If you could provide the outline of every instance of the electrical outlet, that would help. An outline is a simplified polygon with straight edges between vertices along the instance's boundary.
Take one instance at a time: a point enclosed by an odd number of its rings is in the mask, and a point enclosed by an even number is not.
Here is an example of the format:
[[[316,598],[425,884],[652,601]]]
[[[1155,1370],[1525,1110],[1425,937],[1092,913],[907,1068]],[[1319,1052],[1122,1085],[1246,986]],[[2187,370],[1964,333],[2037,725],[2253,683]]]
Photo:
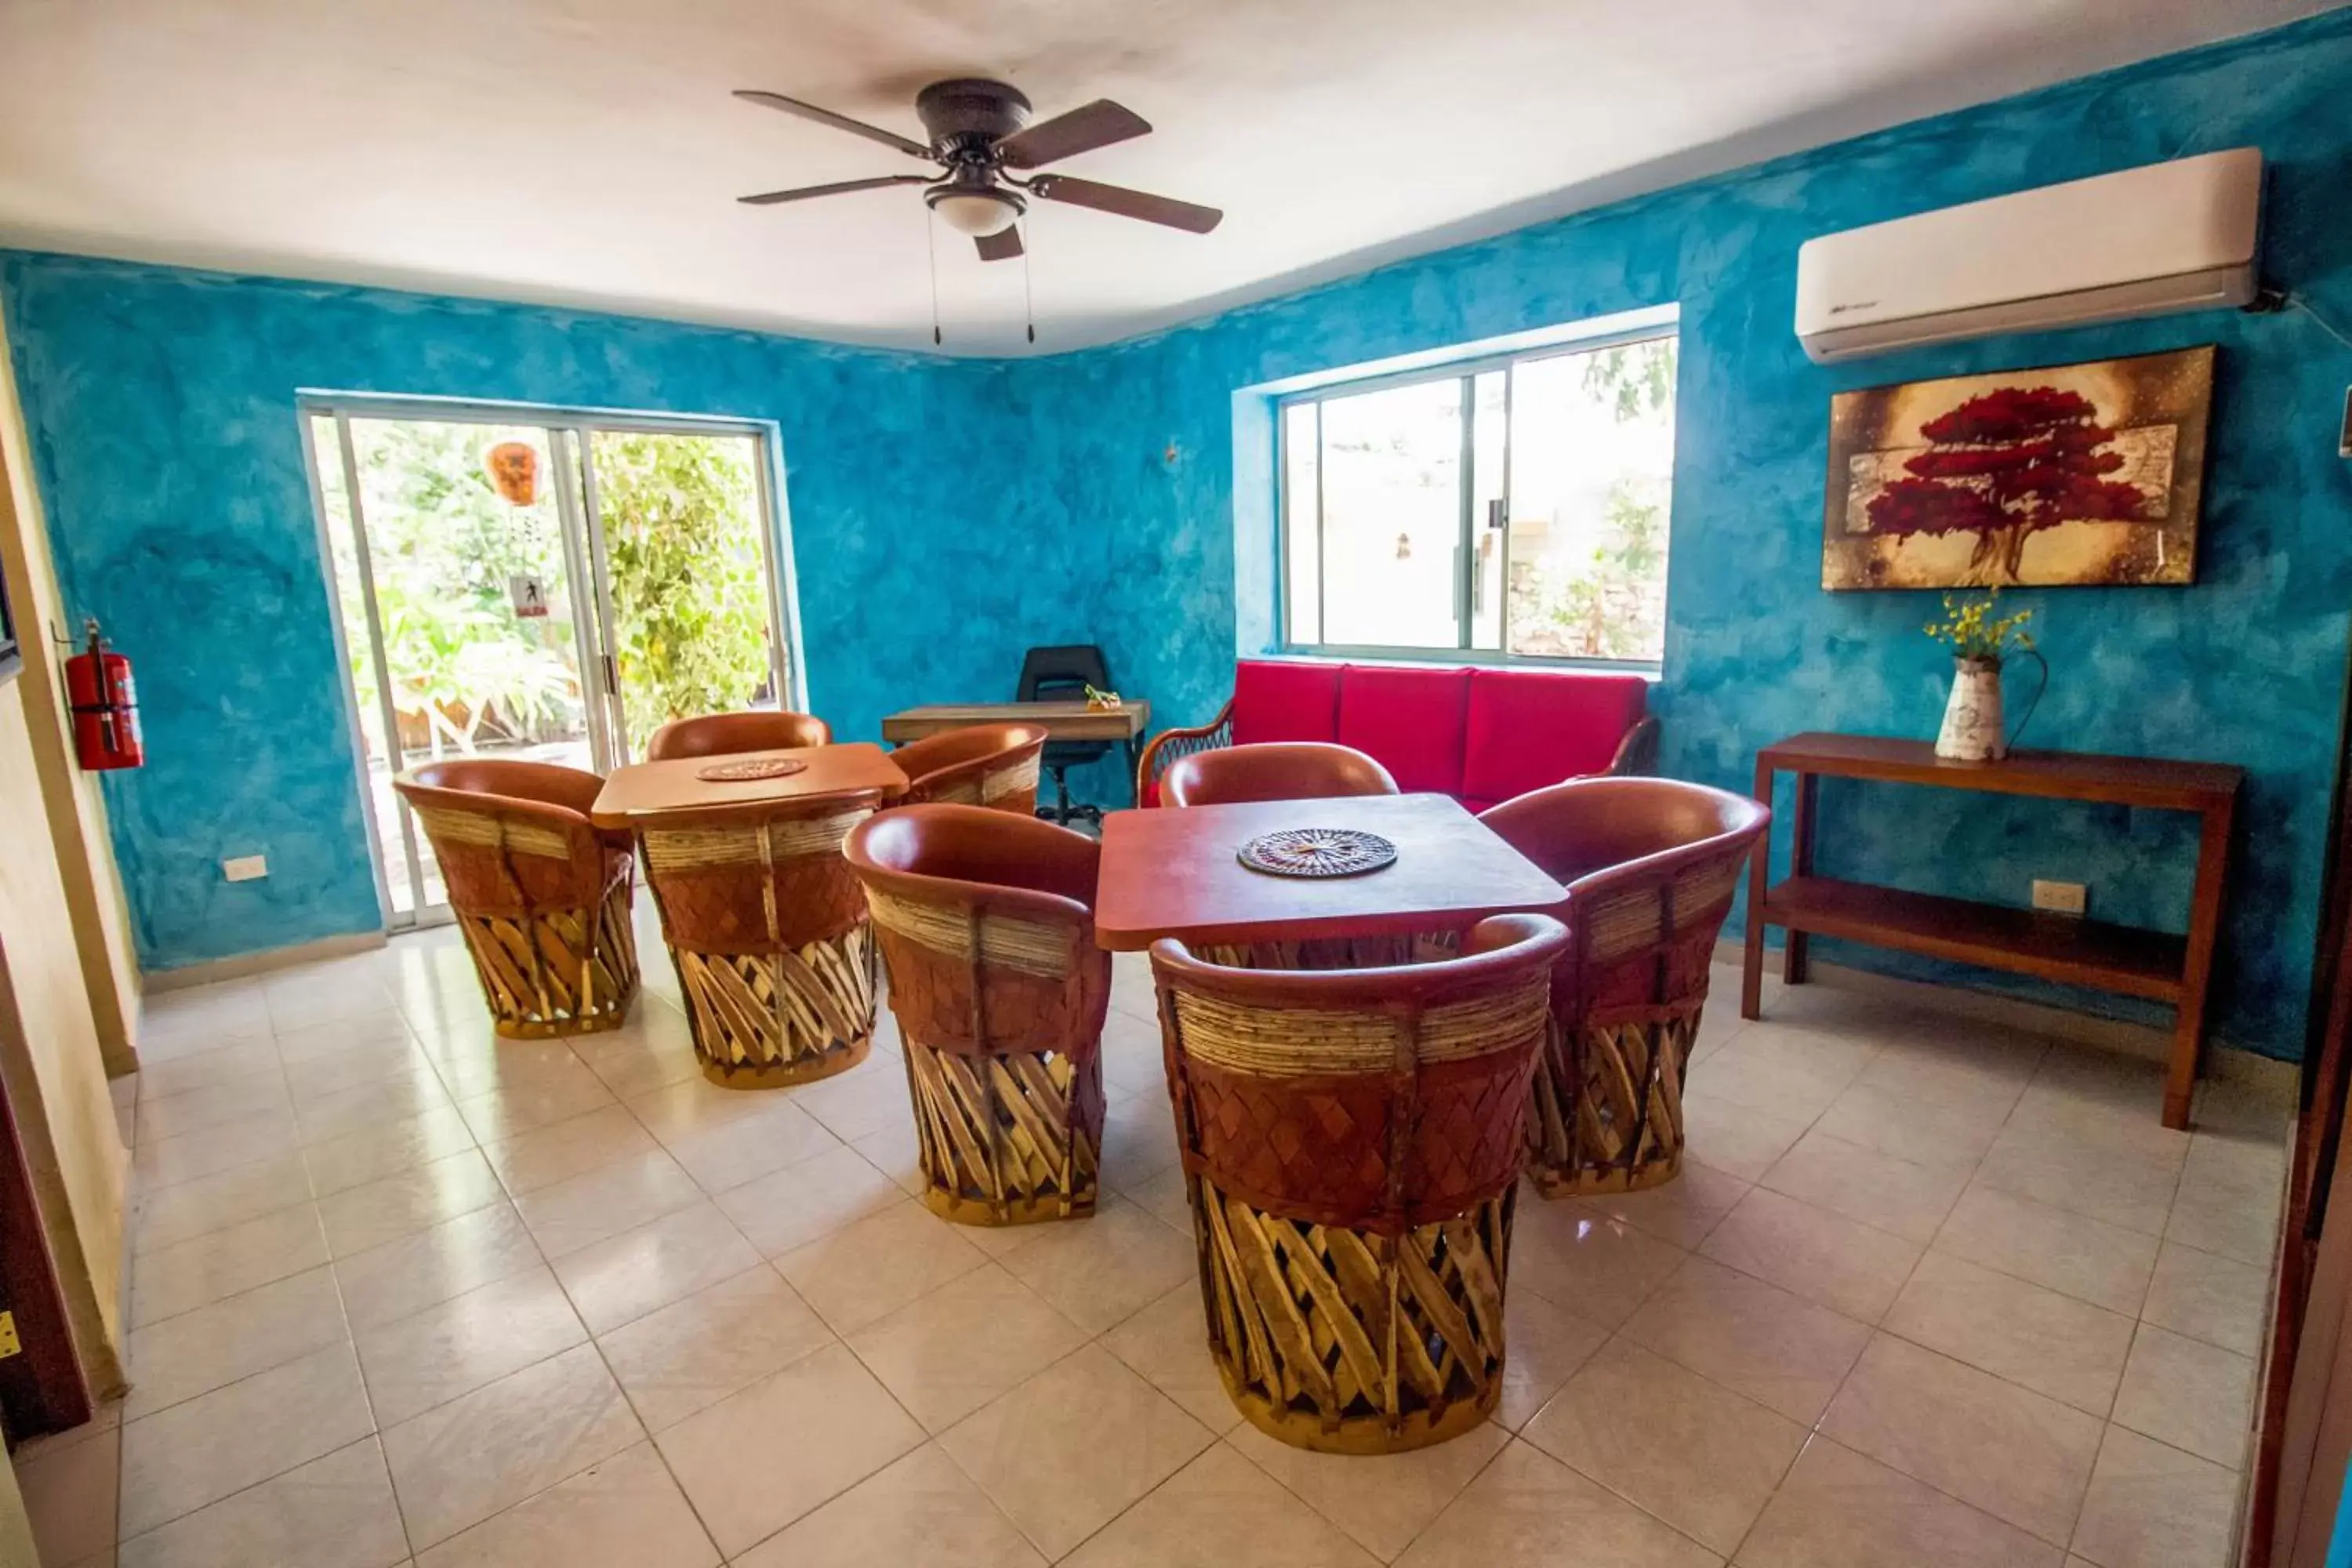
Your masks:
[[[2032,883],[2032,904],[2035,910],[2074,916],[2083,916],[2086,910],[2087,889],[2085,884],[2038,879]]]
[[[268,875],[266,857],[261,855],[226,858],[221,863],[225,879],[231,883],[264,879]]]

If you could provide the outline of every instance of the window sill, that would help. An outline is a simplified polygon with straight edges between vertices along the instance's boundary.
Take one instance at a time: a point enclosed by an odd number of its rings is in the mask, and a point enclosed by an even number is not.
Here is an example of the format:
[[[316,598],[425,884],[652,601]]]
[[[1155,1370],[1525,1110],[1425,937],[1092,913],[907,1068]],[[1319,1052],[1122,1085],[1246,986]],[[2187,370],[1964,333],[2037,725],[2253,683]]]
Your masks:
[[[1504,655],[1487,650],[1443,650],[1285,647],[1264,657],[1303,662],[1360,664],[1435,668],[1480,668],[1640,675],[1655,685],[1663,680],[1663,664],[1654,661],[1595,659]]]

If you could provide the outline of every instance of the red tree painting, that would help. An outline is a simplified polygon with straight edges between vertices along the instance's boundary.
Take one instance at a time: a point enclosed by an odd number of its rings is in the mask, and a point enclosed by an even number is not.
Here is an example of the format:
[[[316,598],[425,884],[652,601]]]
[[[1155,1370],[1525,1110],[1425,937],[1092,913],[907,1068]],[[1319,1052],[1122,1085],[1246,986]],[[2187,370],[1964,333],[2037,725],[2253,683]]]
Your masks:
[[[2095,405],[2077,393],[2049,387],[2010,386],[1976,395],[1918,428],[1932,445],[1905,462],[1906,477],[1889,483],[1867,506],[1872,531],[1895,538],[1969,531],[1977,536],[1967,575],[1974,582],[2017,582],[2026,542],[2034,532],[2068,521],[2136,520],[2147,516],[2150,499],[2134,485],[2105,478],[2126,466],[2125,457],[2108,448],[2116,432],[2100,423]]]

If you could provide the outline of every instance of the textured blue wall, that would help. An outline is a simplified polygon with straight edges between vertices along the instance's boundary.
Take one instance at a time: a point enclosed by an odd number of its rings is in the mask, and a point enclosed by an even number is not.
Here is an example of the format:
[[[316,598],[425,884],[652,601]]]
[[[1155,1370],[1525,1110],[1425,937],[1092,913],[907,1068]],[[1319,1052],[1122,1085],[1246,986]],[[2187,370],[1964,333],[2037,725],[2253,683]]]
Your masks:
[[[1121,686],[1150,696],[1165,723],[1206,717],[1229,688],[1231,658],[1267,635],[1266,574],[1234,564],[1235,472],[1262,487],[1263,425],[1243,389],[1299,374],[1671,301],[1681,304],[1683,350],[1668,641],[1662,690],[1667,772],[1740,788],[1759,743],[1804,727],[1931,735],[1948,669],[1917,631],[1932,595],[1824,595],[1818,584],[1829,397],[1853,385],[2219,342],[2223,349],[2197,586],[2023,594],[2057,673],[2032,731],[2043,744],[2242,761],[2252,768],[2220,1002],[2223,1036],[2283,1056],[2299,1051],[2352,595],[2352,468],[2333,455],[2351,356],[2304,315],[2208,315],[1926,351],[1826,370],[1805,362],[1790,332],[1796,247],[1812,235],[2027,186],[2235,144],[2258,144],[2273,163],[2269,271],[2337,321],[2351,322],[2352,11],[1579,215],[1103,351],[1000,364],[952,363],[656,323],[25,256],[0,258],[0,279],[68,595],[140,654],[157,765],[109,787],[146,962],[171,964],[374,924],[293,412],[298,385],[645,407],[774,418],[782,429],[814,705],[853,735],[903,700],[997,690],[1024,643],[1087,637],[1106,642]],[[2108,918],[2178,923],[2192,839],[2168,816],[1861,787],[1824,791],[1824,869],[2018,902],[2033,875],[2084,879]],[[214,862],[264,847],[273,878],[228,888]]]
[[[1234,649],[1258,650],[1268,625],[1262,563],[1234,560],[1234,483],[1262,484],[1262,460],[1236,461],[1238,390],[1302,374],[1642,307],[1679,302],[1682,348],[1662,762],[1670,774],[1745,789],[1759,745],[1811,727],[1932,737],[1948,681],[1948,664],[1918,632],[1935,595],[1824,593],[1819,585],[1829,398],[1839,390],[1899,380],[2221,343],[2198,583],[2193,588],[2021,592],[2055,672],[2030,736],[2043,745],[2242,762],[2250,770],[2217,1020],[2224,1037],[2282,1056],[2300,1053],[2352,591],[2352,467],[2335,454],[2352,355],[2305,316],[2217,313],[1933,349],[1826,370],[1805,360],[1791,330],[1797,247],[1819,233],[2197,152],[2253,143],[2271,160],[2268,273],[2352,326],[2352,10],[2313,22],[1929,121],[1508,234],[1103,351],[1015,364],[1012,379],[1073,458],[1062,470],[1072,512],[1118,523],[1109,627],[1115,662],[1168,722],[1198,721],[1223,699]],[[2021,904],[2035,875],[2089,882],[2099,915],[2179,927],[2195,839],[2182,818],[1876,786],[1829,787],[1824,792],[1822,870]],[[1824,955],[1909,972],[1895,957],[1822,943]],[[2008,977],[1969,976],[1987,984],[2054,994]]]
[[[151,763],[106,780],[110,812],[143,965],[160,968],[379,927],[295,407],[298,387],[761,417],[780,426],[812,704],[847,738],[874,737],[880,714],[915,700],[1007,697],[1025,646],[1084,638],[1095,623],[1092,590],[1105,576],[1100,539],[1074,539],[1053,489],[1021,481],[1021,447],[973,410],[1005,411],[999,368],[658,322],[16,253],[0,257],[0,284],[68,604],[99,617],[137,664]],[[230,886],[217,869],[223,856],[267,852],[270,878]]]

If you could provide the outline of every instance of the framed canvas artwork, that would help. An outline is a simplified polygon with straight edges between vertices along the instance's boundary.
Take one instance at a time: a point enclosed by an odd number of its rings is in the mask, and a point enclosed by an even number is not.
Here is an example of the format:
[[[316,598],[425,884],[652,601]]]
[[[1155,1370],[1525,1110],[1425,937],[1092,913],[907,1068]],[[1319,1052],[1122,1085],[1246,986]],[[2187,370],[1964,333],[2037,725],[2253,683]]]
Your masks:
[[[1832,401],[1822,586],[1832,590],[2090,585],[2187,584],[2193,579],[2215,350],[2208,347],[2076,364],[1924,381],[1839,394]]]

